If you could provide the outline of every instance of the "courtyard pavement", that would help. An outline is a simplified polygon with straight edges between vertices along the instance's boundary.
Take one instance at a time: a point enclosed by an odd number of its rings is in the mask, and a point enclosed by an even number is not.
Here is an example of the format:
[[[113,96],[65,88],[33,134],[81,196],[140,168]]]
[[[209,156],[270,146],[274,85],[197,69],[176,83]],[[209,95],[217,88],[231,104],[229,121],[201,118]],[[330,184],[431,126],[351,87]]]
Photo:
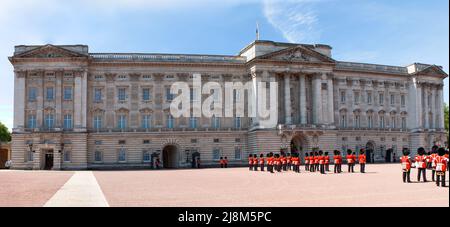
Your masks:
[[[222,207],[314,207],[318,206],[337,207],[360,207],[371,206],[388,207],[405,206],[409,207],[424,206],[449,207],[449,187],[437,187],[434,182],[422,183],[416,183],[417,170],[413,169],[411,176],[413,183],[409,184],[404,184],[401,179],[401,168],[399,164],[375,164],[366,166],[366,174],[358,173],[359,169],[358,164],[355,169],[357,173],[346,173],[321,175],[317,173],[305,172],[302,165],[302,173],[287,172],[270,174],[266,172],[254,172],[243,168],[186,170],[134,171],[79,171],[75,172],[15,171],[0,171],[0,206],[124,206],[201,207],[205,206]],[[431,180],[431,172],[427,171],[428,179]]]

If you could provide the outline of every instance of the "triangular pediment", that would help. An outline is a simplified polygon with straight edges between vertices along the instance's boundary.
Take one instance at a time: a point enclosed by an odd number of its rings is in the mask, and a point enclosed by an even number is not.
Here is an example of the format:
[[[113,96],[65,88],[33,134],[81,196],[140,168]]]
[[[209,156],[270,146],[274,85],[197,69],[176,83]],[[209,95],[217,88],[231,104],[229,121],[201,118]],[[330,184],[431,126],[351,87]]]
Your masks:
[[[60,47],[48,44],[49,45],[42,46],[19,54],[14,56],[14,58],[59,58],[78,57],[87,57],[87,55],[73,51]]]
[[[335,63],[335,60],[327,56],[304,46],[300,45],[293,47],[274,52],[258,57],[260,59],[264,59],[281,61],[300,62],[304,62],[327,63]]]
[[[416,74],[424,75],[429,76],[440,77],[444,78],[448,77],[448,75],[441,67],[434,65],[432,65],[420,71],[416,72]]]

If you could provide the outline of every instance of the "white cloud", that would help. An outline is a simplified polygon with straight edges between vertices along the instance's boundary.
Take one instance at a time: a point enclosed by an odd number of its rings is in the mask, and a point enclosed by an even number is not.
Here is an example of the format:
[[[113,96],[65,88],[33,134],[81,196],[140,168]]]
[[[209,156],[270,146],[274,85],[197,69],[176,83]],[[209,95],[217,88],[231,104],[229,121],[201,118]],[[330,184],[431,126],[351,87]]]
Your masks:
[[[264,14],[269,23],[282,33],[284,38],[289,42],[298,43],[302,42],[313,43],[317,42],[320,38],[321,32],[318,25],[319,23],[319,19],[316,11],[314,7],[320,0],[288,0],[284,1],[278,0],[264,0],[263,7]]]

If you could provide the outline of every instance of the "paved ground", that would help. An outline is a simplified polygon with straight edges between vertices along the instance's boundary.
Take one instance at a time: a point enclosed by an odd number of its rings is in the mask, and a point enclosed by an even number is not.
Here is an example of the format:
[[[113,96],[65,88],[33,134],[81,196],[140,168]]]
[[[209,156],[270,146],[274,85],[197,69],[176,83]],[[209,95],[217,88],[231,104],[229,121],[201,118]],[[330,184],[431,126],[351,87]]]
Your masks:
[[[90,171],[78,172],[74,175],[70,172],[42,172],[0,171],[0,206],[42,206],[47,202],[47,206],[117,206],[232,206],[263,206],[268,207],[291,206],[380,206],[384,207],[395,206],[449,206],[449,188],[438,188],[433,182],[405,184],[401,182],[401,172],[399,164],[367,165],[367,174],[351,173],[321,175],[317,173],[303,172],[299,174],[291,172],[270,174],[266,172],[250,172],[247,168],[221,169],[141,171],[94,171],[92,176]],[[416,180],[417,170],[413,169],[412,180]],[[79,197],[85,198],[80,201]]]

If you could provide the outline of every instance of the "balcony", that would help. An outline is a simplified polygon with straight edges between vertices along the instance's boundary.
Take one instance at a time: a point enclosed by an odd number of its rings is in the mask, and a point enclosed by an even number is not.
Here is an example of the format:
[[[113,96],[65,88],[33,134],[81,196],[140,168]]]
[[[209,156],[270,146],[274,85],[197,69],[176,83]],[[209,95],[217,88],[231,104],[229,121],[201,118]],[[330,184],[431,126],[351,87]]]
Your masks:
[[[227,63],[246,63],[246,57],[234,56],[210,55],[191,55],[169,54],[148,54],[126,53],[93,53],[89,55],[95,60],[98,61],[127,61],[134,62],[132,61],[143,62],[196,62]]]

